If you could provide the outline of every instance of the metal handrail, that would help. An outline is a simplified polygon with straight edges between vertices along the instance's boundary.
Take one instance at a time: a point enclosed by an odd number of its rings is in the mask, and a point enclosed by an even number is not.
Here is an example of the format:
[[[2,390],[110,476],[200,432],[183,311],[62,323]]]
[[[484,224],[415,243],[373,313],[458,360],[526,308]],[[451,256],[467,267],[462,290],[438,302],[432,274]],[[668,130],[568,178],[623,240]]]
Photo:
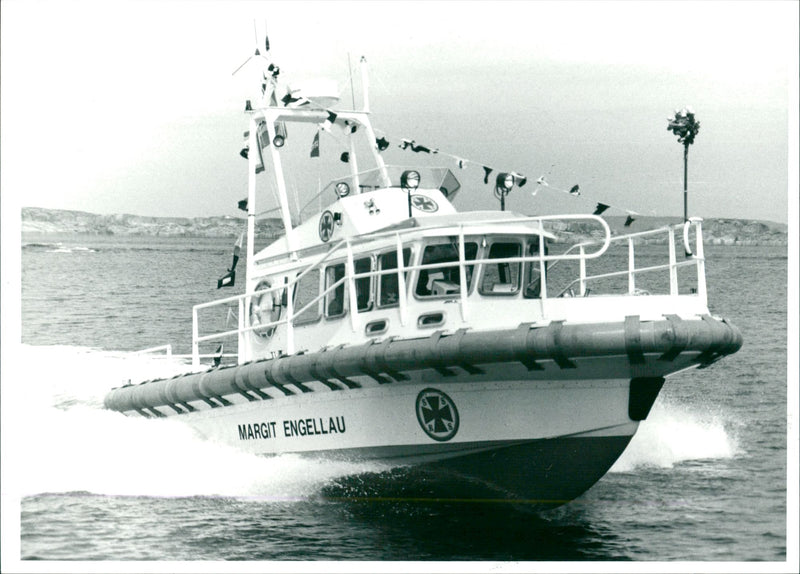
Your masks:
[[[293,309],[275,321],[245,327],[241,321],[237,329],[201,336],[196,331],[193,335],[193,355],[197,355],[199,343],[230,336],[241,335],[254,331],[274,328],[293,321],[300,315],[327,298],[329,294],[344,284],[363,278],[379,277],[396,273],[399,279],[404,282],[403,274],[413,271],[457,267],[461,269],[461,285],[462,295],[467,294],[466,267],[494,263],[520,263],[539,262],[543,271],[541,279],[544,288],[547,272],[561,260],[578,260],[581,265],[580,277],[572,281],[559,295],[562,295],[577,283],[581,283],[583,292],[588,281],[604,278],[627,275],[631,277],[640,273],[669,269],[671,274],[679,267],[695,264],[699,266],[704,260],[702,256],[701,235],[698,233],[698,256],[693,256],[691,260],[676,262],[674,256],[674,230],[678,225],[613,237],[606,222],[597,216],[578,215],[569,217],[559,216],[547,216],[501,219],[458,224],[459,261],[404,265],[402,255],[403,237],[421,230],[416,228],[389,231],[371,235],[367,238],[344,239],[329,248],[325,254],[306,265],[302,272],[285,283],[256,291],[196,305],[192,308],[195,321],[198,310],[235,301],[239,301],[240,313],[244,312],[243,306],[254,297],[286,289],[293,289],[298,282],[314,269],[322,269],[324,263],[345,251],[351,260],[354,246],[380,238],[396,237],[398,246],[398,267],[387,269],[377,269],[356,273],[346,264],[345,276],[325,287],[313,299],[297,310]],[[600,221],[606,232],[603,240],[586,241],[572,246],[562,253],[546,255],[542,253],[513,257],[466,259],[464,255],[465,231],[470,228],[500,223],[538,222],[538,228],[543,231],[543,221],[565,219],[592,219]],[[666,264],[636,269],[629,260],[629,269],[591,276],[585,274],[585,260],[599,257],[606,252],[611,243],[629,241],[629,257],[633,258],[632,248],[633,238],[664,233],[670,233],[670,263]],[[401,317],[405,314],[405,301],[409,296],[405,289],[399,291]],[[467,307],[466,296],[461,296],[462,316],[466,319]],[[424,230],[454,228],[452,223],[445,225],[433,226]],[[584,252],[585,247],[599,245],[598,249],[588,254]],[[541,299],[547,299],[546,289],[542,288]],[[700,221],[692,221],[695,226],[700,230]],[[357,326],[357,318],[353,317],[353,329]],[[552,261],[552,265],[543,265],[548,261]],[[357,314],[351,309],[351,315]],[[577,248],[579,253],[572,253]]]

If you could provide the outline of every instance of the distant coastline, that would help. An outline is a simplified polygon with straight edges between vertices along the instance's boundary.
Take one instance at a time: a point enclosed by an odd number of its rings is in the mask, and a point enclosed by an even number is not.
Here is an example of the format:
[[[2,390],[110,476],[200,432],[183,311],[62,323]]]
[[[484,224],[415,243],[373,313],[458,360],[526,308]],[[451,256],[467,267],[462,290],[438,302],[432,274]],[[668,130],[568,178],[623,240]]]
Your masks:
[[[192,218],[172,217],[153,217],[124,214],[104,215],[80,211],[23,207],[21,232],[26,235],[68,235],[139,236],[205,238],[226,238],[237,237],[245,228],[246,219],[242,217],[220,216]],[[779,223],[746,219],[710,218],[703,222],[704,241],[708,245],[788,245],[788,225]],[[615,235],[651,229],[681,221],[680,217],[638,217],[630,227],[624,227],[625,216],[610,216],[605,218]],[[279,218],[267,218],[256,221],[257,233],[263,237],[278,237],[284,230]],[[585,223],[575,223],[563,224],[558,231],[578,238],[597,235],[597,230]]]

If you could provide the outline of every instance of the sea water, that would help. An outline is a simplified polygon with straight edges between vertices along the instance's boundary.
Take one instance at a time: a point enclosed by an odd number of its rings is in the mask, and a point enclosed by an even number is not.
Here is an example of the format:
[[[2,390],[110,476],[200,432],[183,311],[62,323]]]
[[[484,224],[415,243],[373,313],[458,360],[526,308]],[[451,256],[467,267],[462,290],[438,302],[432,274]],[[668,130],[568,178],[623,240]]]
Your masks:
[[[576,501],[543,514],[475,502],[363,501],[324,496],[332,480],[356,472],[385,470],[379,464],[313,461],[290,455],[262,459],[197,437],[177,419],[145,420],[103,410],[102,397],[112,386],[185,372],[188,365],[179,359],[137,354],[135,350],[171,342],[175,353],[190,352],[191,305],[240,292],[243,275],[234,289],[216,291],[216,280],[231,264],[232,241],[95,237],[39,238],[22,241],[21,347],[3,371],[3,401],[14,400],[14,420],[3,421],[3,432],[13,432],[13,452],[3,452],[3,464],[14,464],[13,483],[3,485],[4,505],[18,494],[20,560],[265,560],[594,561],[617,560],[666,561],[782,561],[786,559],[786,459],[787,383],[786,360],[787,251],[785,247],[707,247],[707,273],[711,312],[728,318],[744,332],[743,349],[706,369],[686,371],[668,379],[647,420],[610,472]],[[3,553],[10,550],[4,533]]]

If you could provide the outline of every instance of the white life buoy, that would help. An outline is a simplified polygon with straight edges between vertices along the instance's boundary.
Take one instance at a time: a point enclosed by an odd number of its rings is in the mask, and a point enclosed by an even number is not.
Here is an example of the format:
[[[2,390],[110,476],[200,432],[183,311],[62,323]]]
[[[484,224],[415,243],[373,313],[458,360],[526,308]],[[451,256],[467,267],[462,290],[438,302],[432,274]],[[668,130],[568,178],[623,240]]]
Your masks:
[[[282,312],[282,307],[279,293],[278,291],[256,294],[251,299],[249,312],[250,326],[257,326],[272,323],[279,320]],[[272,336],[276,327],[273,325],[267,329],[252,331],[263,337],[267,338]],[[260,291],[271,288],[271,283],[267,280],[262,280],[256,287],[255,291]]]
[[[694,256],[690,245],[689,236],[689,231],[692,223],[702,221],[702,218],[696,217],[691,217],[684,223],[683,232],[683,239],[685,250],[686,256],[689,257]]]

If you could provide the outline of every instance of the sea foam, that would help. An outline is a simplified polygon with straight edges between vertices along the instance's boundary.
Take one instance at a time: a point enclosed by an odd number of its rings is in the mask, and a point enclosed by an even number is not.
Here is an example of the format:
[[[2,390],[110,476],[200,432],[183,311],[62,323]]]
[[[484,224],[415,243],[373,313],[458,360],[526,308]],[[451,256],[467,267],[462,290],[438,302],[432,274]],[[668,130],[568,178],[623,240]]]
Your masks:
[[[174,359],[129,353],[112,353],[67,346],[39,347],[22,345],[20,356],[24,364],[34,367],[16,381],[4,381],[4,391],[10,384],[25,386],[24,398],[15,391],[14,403],[17,407],[9,424],[18,430],[6,442],[10,447],[9,455],[11,488],[22,496],[42,493],[81,492],[108,495],[171,497],[217,496],[287,500],[303,499],[313,495],[335,478],[361,472],[384,470],[379,464],[320,461],[289,455],[268,458],[245,453],[229,446],[205,440],[177,418],[151,419],[125,416],[102,408],[103,395],[111,388],[128,382],[170,376],[191,370],[184,362]]]
[[[688,461],[710,459],[725,459],[735,457],[739,452],[738,442],[733,431],[728,428],[727,422],[722,415],[709,413],[673,400],[664,400],[659,397],[647,419],[641,422],[638,431],[623,454],[611,468],[609,472],[629,472],[642,467],[670,468],[677,464]]]

